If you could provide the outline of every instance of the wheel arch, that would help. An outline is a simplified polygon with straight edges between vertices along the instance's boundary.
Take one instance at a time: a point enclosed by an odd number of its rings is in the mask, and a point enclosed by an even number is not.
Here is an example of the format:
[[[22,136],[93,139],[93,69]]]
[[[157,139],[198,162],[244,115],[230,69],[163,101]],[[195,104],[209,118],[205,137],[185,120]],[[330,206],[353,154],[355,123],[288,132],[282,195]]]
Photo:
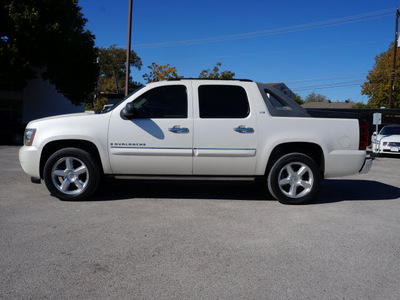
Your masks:
[[[325,165],[325,161],[324,154],[322,148],[318,144],[305,142],[288,142],[290,143],[285,143],[277,145],[272,151],[269,157],[267,165],[265,170],[265,174],[267,177],[273,165],[278,159],[284,155],[291,153],[301,153],[306,155],[313,159],[318,166],[321,176],[322,179],[324,175]]]
[[[50,142],[44,146],[41,153],[40,162],[40,178],[44,179],[43,178],[44,167],[47,161],[52,154],[59,150],[66,148],[77,148],[85,151],[91,154],[97,161],[101,169],[101,172],[104,173],[103,167],[99,151],[95,144],[89,141],[81,140],[67,139],[69,140],[58,140]]]

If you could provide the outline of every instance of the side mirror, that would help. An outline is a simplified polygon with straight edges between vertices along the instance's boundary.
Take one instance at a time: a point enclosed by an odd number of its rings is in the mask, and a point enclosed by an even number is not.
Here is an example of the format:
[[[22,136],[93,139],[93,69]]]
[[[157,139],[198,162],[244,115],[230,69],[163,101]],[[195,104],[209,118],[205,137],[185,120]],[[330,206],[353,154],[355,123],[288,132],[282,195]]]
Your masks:
[[[126,119],[130,119],[135,115],[136,109],[133,104],[134,103],[128,102],[124,108],[121,112],[121,115]]]
[[[377,138],[377,133],[375,132],[374,131],[371,137],[371,142],[375,143]]]

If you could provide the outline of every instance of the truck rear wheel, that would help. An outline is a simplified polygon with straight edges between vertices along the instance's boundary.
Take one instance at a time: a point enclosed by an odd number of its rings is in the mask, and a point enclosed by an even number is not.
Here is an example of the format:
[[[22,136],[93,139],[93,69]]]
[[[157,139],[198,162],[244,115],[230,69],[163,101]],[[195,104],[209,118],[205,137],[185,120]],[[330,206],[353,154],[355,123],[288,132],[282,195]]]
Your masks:
[[[100,169],[96,160],[86,151],[76,148],[65,148],[54,153],[47,161],[44,168],[44,180],[47,187],[51,194],[62,200],[83,200],[91,196],[98,186],[100,178]]]
[[[271,194],[280,202],[284,204],[305,204],[311,202],[316,197],[319,187],[321,177],[318,166],[313,159],[306,155],[301,153],[290,153],[283,156],[275,162],[268,175],[268,188]]]

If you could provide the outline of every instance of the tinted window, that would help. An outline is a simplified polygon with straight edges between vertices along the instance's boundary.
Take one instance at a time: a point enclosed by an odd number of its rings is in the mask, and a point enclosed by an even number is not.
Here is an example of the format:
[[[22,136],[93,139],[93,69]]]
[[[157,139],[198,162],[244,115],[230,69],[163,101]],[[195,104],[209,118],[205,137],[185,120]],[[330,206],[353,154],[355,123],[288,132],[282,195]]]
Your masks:
[[[387,126],[388,127],[384,127],[381,131],[380,134],[383,135],[400,135],[400,126],[393,127]]]
[[[187,96],[186,87],[182,85],[177,85],[173,86],[167,86],[154,88],[151,90],[145,93],[132,102],[136,109],[135,118],[187,118]]]
[[[269,91],[265,89],[264,90],[265,94],[267,98],[268,98],[270,102],[274,107],[275,109],[279,109],[284,110],[282,109],[291,110],[293,109],[286,103],[281,99]]]
[[[199,87],[199,100],[200,118],[246,118],[249,114],[249,105],[246,92],[242,87],[236,86],[212,85],[203,85]]]

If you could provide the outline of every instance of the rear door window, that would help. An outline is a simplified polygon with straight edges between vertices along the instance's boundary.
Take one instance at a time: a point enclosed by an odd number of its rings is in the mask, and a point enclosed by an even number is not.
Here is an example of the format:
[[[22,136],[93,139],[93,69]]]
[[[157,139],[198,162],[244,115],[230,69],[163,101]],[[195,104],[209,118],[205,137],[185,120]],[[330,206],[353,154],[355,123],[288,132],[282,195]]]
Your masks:
[[[215,85],[203,85],[199,87],[199,104],[200,118],[245,118],[249,115],[250,111],[249,103],[245,89],[239,86]]]

